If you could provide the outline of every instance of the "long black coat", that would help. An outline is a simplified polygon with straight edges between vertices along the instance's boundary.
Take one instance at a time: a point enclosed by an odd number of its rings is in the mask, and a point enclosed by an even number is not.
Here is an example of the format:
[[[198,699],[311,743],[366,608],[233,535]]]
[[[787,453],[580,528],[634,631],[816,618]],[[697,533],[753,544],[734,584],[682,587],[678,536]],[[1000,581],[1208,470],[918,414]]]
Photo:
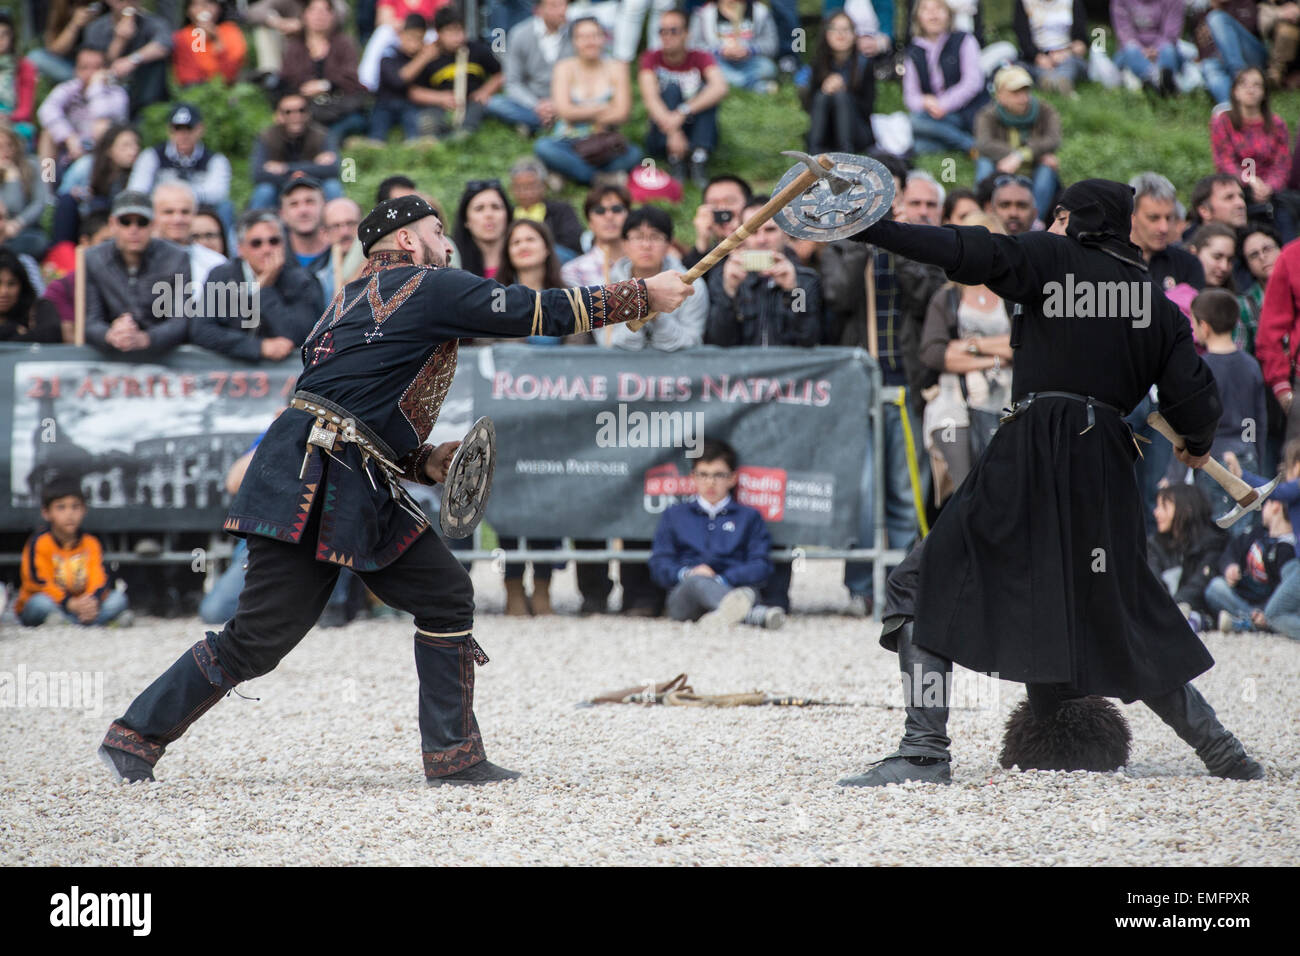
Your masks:
[[[1039,399],[998,430],[989,447],[950,500],[927,538],[891,576],[887,615],[914,615],[914,643],[971,669],[1018,682],[1067,684],[1080,691],[1132,701],[1168,692],[1208,669],[1214,662],[1147,563],[1141,499],[1135,476],[1136,445],[1120,415],[1096,406],[1091,429],[1087,405],[1067,398]],[[1012,394],[1018,401],[1031,392],[1057,390],[1090,395],[1127,413],[1157,383],[1163,413],[1194,453],[1208,452],[1222,408],[1211,372],[1196,354],[1186,320],[1148,281],[1144,271],[1067,237],[1042,232],[1013,237],[992,235],[981,227],[936,229],[881,222],[861,235],[908,257],[941,265],[957,282],[980,283],[1025,309],[1012,334],[1018,340]],[[1149,323],[1129,316],[1049,317],[1043,313],[1051,282],[1063,282],[1070,272],[1076,281],[1146,283]],[[881,639],[892,650],[895,632]]]

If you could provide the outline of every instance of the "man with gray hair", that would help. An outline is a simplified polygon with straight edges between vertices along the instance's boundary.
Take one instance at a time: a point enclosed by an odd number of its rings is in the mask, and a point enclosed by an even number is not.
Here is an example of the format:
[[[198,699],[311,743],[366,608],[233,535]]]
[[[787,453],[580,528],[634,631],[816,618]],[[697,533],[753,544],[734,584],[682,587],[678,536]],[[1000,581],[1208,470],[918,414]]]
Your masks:
[[[902,201],[904,221],[915,224],[939,226],[945,197],[945,190],[935,178],[924,170],[915,169],[908,172],[903,190]]]
[[[534,156],[526,156],[515,162],[510,171],[510,193],[515,205],[514,215],[516,219],[522,218],[544,223],[551,231],[556,241],[557,250],[562,262],[567,262],[581,253],[582,225],[571,205],[563,200],[546,198],[546,166]]]
[[[167,240],[185,249],[189,256],[191,277],[193,284],[193,297],[196,303],[201,302],[201,291],[208,274],[214,269],[227,261],[221,254],[190,239],[192,225],[197,209],[197,198],[194,190],[187,182],[176,180],[159,183],[153,190],[152,203],[154,217],[152,230],[155,237]]]
[[[1166,292],[1177,284],[1185,283],[1199,290],[1205,286],[1204,270],[1196,257],[1176,244],[1177,238],[1173,228],[1177,198],[1174,186],[1166,177],[1155,172],[1143,172],[1128,181],[1134,192],[1131,240],[1141,250],[1151,278],[1157,290]]]
[[[324,297],[319,282],[291,256],[287,256],[284,229],[276,214],[268,210],[249,210],[237,222],[238,257],[211,271],[203,288],[203,310],[190,320],[190,340],[204,348],[247,361],[282,361],[298,349],[324,310]]]

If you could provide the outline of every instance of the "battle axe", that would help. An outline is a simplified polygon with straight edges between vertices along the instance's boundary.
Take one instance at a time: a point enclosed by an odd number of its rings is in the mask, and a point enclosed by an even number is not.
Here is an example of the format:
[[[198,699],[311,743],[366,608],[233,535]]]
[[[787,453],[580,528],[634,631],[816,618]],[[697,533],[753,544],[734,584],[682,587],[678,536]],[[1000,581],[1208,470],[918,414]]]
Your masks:
[[[1263,485],[1256,488],[1233,474],[1212,456],[1203,467],[1205,472],[1220,485],[1236,501],[1236,506],[1226,514],[1216,519],[1216,524],[1221,528],[1228,528],[1246,514],[1262,507],[1263,502],[1273,491],[1282,479],[1280,475]],[[1170,441],[1176,450],[1183,451],[1185,443],[1159,412],[1151,412],[1146,421]]]

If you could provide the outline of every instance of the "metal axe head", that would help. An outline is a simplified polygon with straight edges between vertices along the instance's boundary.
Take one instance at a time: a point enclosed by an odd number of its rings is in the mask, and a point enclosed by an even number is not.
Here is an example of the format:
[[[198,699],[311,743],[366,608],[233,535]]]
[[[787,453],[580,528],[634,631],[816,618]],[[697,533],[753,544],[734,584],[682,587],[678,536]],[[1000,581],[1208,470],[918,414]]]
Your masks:
[[[825,180],[834,195],[839,195],[852,188],[856,183],[838,175],[822,166],[814,157],[805,152],[794,150],[785,150],[781,154],[800,160],[821,179]]]
[[[1267,483],[1251,490],[1246,496],[1239,500],[1234,508],[1230,512],[1215,520],[1218,527],[1226,529],[1232,525],[1247,513],[1261,508],[1263,503],[1281,481],[1282,476],[1279,475]]]

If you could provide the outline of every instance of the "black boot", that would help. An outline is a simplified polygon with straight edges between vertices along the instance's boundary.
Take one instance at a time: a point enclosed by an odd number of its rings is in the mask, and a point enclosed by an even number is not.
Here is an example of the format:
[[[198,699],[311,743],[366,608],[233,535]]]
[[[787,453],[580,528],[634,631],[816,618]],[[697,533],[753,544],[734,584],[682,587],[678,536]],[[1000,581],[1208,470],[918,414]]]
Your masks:
[[[204,639],[194,645],[132,702],[125,715],[112,723],[100,749],[100,756],[121,781],[153,780],[151,769],[165,752],[166,746],[180,737],[191,724],[239,683],[219,664],[211,642],[218,635],[209,631]]]
[[[419,681],[418,715],[425,775],[429,785],[486,783],[520,776],[487,762],[480,732],[473,711],[474,665],[488,660],[471,635],[444,637],[417,632],[414,643],[417,673]]]
[[[1147,705],[1186,742],[1193,747],[1212,775],[1228,779],[1247,780],[1262,779],[1265,775],[1262,767],[1246,754],[1244,747],[1218,720],[1213,708],[1190,683],[1161,697],[1144,700]]]
[[[867,772],[837,781],[842,786],[879,786],[911,780],[947,784],[951,783],[949,746],[950,740],[946,734],[948,699],[952,666],[951,662],[918,647],[912,642],[912,622],[910,618],[896,630],[898,652],[905,704],[905,732],[897,752],[875,763]]]

